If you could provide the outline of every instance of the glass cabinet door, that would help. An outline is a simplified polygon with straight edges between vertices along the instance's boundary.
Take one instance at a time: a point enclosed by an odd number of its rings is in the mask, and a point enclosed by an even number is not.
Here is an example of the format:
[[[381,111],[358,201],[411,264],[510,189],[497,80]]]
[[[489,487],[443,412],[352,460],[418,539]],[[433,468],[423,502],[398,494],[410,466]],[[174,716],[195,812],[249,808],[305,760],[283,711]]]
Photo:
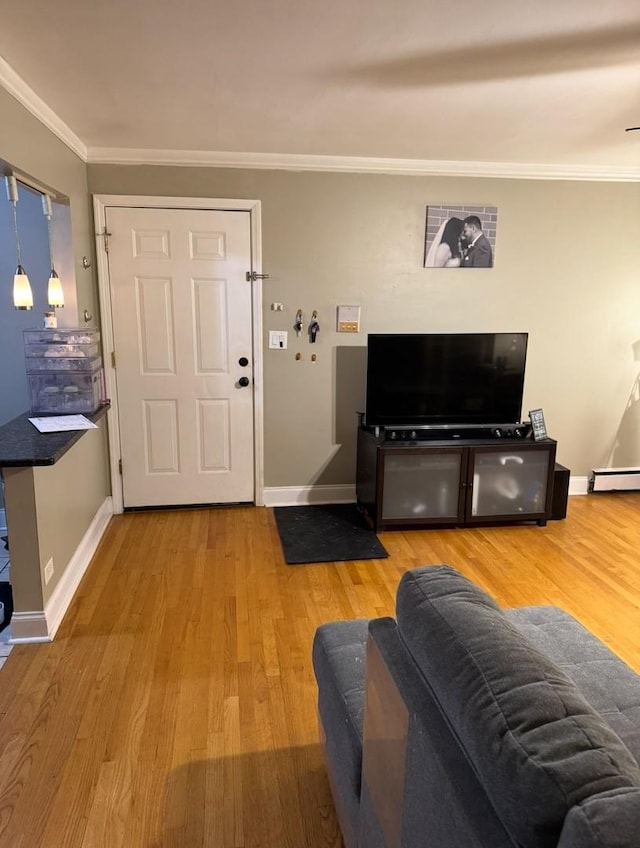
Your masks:
[[[536,449],[526,449],[506,446],[502,449],[473,449],[471,464],[471,501],[470,518],[487,519],[499,516],[546,516],[547,503],[550,468],[551,448],[542,446]]]
[[[461,509],[460,498],[461,486],[462,450],[441,452],[432,451],[416,452],[384,452],[384,474],[381,520],[418,520],[438,522],[454,521],[459,518]]]

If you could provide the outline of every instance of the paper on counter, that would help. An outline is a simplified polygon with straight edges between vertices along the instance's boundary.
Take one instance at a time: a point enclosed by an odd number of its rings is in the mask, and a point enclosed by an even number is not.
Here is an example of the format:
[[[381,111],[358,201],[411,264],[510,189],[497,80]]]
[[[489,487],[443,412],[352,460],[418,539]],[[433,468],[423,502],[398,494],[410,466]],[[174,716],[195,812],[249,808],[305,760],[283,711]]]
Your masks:
[[[37,417],[27,419],[42,433],[45,433],[82,430],[97,429],[98,425],[92,422],[83,415],[73,415]]]

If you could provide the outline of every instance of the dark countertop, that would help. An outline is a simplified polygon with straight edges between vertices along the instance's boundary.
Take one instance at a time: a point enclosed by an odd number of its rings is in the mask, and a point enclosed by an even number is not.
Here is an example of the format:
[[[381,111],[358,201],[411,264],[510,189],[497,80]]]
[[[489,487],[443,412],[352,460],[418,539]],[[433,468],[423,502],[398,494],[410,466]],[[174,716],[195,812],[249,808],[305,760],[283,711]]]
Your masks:
[[[37,417],[29,413],[23,413],[0,428],[0,467],[44,466],[53,465],[88,431],[84,430],[52,433],[40,433],[34,425],[29,421],[29,417]],[[99,407],[97,412],[84,416],[94,423],[103,418],[110,407],[108,402]]]

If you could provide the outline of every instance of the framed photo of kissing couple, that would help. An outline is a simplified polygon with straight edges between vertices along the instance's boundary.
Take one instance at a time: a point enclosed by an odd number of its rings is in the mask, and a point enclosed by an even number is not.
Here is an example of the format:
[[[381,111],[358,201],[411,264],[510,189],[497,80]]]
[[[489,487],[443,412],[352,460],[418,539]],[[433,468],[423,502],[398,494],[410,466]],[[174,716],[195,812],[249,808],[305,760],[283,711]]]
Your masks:
[[[493,206],[468,204],[464,205],[445,204],[438,206],[427,206],[424,252],[424,268],[490,268],[494,266],[498,210]]]

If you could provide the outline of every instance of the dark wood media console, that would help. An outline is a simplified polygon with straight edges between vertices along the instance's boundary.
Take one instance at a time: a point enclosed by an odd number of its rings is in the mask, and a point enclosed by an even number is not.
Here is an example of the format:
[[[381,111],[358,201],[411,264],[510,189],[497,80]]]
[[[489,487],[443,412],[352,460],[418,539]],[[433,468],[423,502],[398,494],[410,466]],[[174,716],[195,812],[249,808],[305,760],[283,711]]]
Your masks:
[[[556,442],[551,439],[540,441],[506,438],[404,442],[389,442],[368,428],[360,426],[358,432],[356,492],[358,503],[376,530],[408,525],[423,526],[464,526],[532,522],[544,525],[551,516]]]

